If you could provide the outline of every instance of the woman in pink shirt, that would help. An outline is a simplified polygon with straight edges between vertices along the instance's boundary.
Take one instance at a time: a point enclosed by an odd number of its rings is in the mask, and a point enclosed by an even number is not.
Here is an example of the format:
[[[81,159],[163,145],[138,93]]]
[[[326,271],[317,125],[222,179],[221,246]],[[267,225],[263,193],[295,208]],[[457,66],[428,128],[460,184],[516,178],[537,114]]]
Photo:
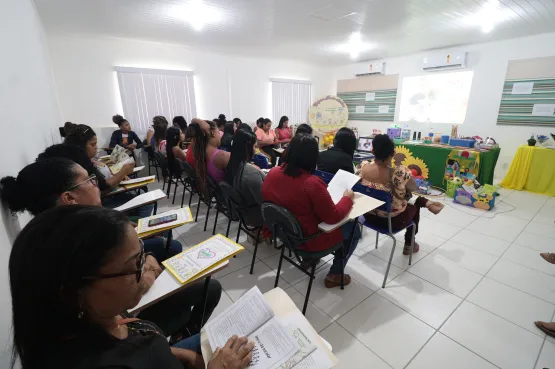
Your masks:
[[[279,122],[279,124],[275,131],[276,131],[276,134],[278,141],[276,142],[286,144],[290,142],[292,137],[292,134],[291,129],[289,126],[289,118],[286,116],[282,116]]]
[[[276,153],[274,150],[276,147],[277,138],[274,132],[271,128],[272,123],[270,119],[267,118],[262,121],[261,128],[256,130],[257,142],[259,148],[263,151],[270,157],[271,161],[271,167],[274,167],[276,165],[277,157]]]

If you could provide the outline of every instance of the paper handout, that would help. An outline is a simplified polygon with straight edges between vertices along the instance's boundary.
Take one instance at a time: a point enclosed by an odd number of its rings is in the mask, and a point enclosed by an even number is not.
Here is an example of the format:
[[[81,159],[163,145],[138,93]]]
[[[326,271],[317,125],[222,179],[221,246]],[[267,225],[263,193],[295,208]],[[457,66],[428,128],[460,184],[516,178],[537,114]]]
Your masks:
[[[344,194],[345,190],[350,189],[360,180],[360,177],[348,172],[343,170],[339,170],[328,184],[328,190],[334,203],[336,204],[340,201]]]
[[[120,182],[120,185],[128,185],[145,182],[150,181],[154,181],[156,176],[154,175],[151,176],[141,177],[133,179],[125,180]]]

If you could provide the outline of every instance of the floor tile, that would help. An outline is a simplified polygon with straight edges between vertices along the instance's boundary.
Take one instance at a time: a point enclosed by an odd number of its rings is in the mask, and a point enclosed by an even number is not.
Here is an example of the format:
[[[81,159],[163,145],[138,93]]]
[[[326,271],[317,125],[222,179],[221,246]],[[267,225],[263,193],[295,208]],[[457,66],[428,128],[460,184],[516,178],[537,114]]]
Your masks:
[[[435,235],[441,237],[448,239],[452,237],[463,229],[463,227],[442,222],[438,220],[430,218],[422,218],[420,221],[419,228],[427,232]]]
[[[281,250],[275,248],[273,244],[268,244],[264,242],[259,242],[257,250],[256,257],[261,260],[274,256],[280,256]],[[240,242],[243,246],[253,253],[255,248],[253,244],[245,240],[246,241]],[[243,239],[240,235],[240,240]],[[277,264],[276,267],[277,270]]]
[[[555,367],[555,344],[546,340],[542,349],[535,369],[540,369],[551,368]]]
[[[450,240],[457,243],[477,250],[496,256],[501,256],[510,245],[511,243],[492,236],[486,235],[473,231],[466,229],[464,229],[454,237]]]
[[[224,290],[222,292],[219,303],[213,312],[208,322],[219,315],[223,312],[230,306],[234,303],[233,302]]]
[[[436,333],[417,356],[413,360],[406,369],[425,369],[438,368],[461,369],[496,369],[497,367],[440,333]]]
[[[464,246],[452,241],[448,241],[436,249],[432,254],[448,260],[462,267],[483,275],[491,268],[498,259],[498,257]]]
[[[342,290],[338,287],[330,289],[326,288],[324,284],[324,280],[328,272],[327,270],[323,270],[316,274],[312,285],[312,289],[310,295],[310,301],[311,301],[333,319],[337,319],[349,311],[370,295],[372,291],[360,283],[354,280]],[[308,283],[308,279],[294,285],[295,289],[303,294],[307,294]]]
[[[450,203],[444,207],[440,214],[429,216],[431,221],[437,220],[441,222],[453,225],[464,228],[477,219],[477,215],[471,215],[454,207]],[[429,212],[423,209],[422,212]]]
[[[248,250],[244,250],[236,255],[234,258],[230,258],[228,266],[224,269],[216,274],[215,277],[219,279],[227,275],[246,267],[250,267],[252,260],[252,254]]]
[[[546,237],[553,239],[555,239],[555,224],[549,225],[544,224],[531,221],[525,229],[525,231],[534,234],[541,236]]]
[[[420,250],[427,252],[425,253],[430,253],[446,241],[447,239],[428,232],[426,231],[420,230],[418,234],[417,234],[415,238],[420,247]],[[404,233],[400,233],[394,236],[400,241],[404,242]]]
[[[263,294],[264,293],[274,288],[275,278],[275,272],[261,262],[257,262],[254,267],[254,274],[249,274],[250,265],[248,266],[218,279],[224,289],[231,299],[235,301],[256,284]],[[288,289],[289,285],[285,280],[280,280],[279,285],[282,289]]]
[[[403,274],[387,284],[385,289],[379,289],[377,293],[408,312],[436,329],[444,322],[460,303],[462,299],[410,273],[404,272]]]
[[[338,364],[332,368],[334,369],[390,369],[392,368],[338,324],[334,323],[319,334],[332,345],[334,354],[338,359]]]
[[[352,256],[349,261],[346,268],[346,273],[351,275],[351,277],[371,290],[374,291],[381,288],[387,267],[387,262],[374,256],[371,254],[367,254],[362,257]],[[391,264],[387,280],[390,281],[401,273],[403,270]]]
[[[454,263],[435,255],[428,255],[409,269],[409,272],[418,276],[433,284],[442,288],[462,298],[466,297],[482,278],[482,275],[461,267]]]
[[[282,263],[281,273],[281,277],[289,283],[295,284],[309,277],[300,270],[284,259]],[[277,273],[277,270],[281,254],[279,253],[267,258],[261,261]],[[317,267],[320,266],[325,270],[329,270],[329,265],[320,263]],[[332,256],[326,258],[326,260],[333,258]]]
[[[305,316],[311,324],[316,331],[319,332],[330,325],[334,320],[326,314],[324,312],[311,302],[309,300]],[[294,302],[301,313],[303,308],[305,299],[305,295],[296,290],[294,287],[288,287],[285,291]]]
[[[469,302],[464,302],[441,328],[441,332],[460,344],[501,368],[512,369],[529,368],[533,367],[543,340],[538,336]]]
[[[372,248],[367,249],[367,252],[385,261],[389,261],[393,244],[393,242],[390,238],[388,239],[380,240],[378,249]],[[392,261],[392,265],[396,266],[402,269],[407,269],[409,266],[409,255],[404,255],[403,252],[404,246],[404,242],[397,241],[395,252]],[[412,260],[412,264],[414,264],[428,254],[421,249],[421,250],[413,254]]]
[[[201,231],[193,234],[185,233],[180,236],[180,239],[184,241],[188,246],[194,246],[208,239],[213,236],[212,233],[212,229],[207,229],[207,231],[202,231],[202,228]],[[219,233],[217,228],[216,234],[220,234]]]
[[[549,205],[549,206],[546,204],[540,210],[532,220],[532,221],[550,226],[551,226],[555,225],[555,205]]]
[[[555,311],[555,305],[542,300],[503,284],[489,278],[484,278],[472,292],[468,297],[467,300],[487,310],[520,326],[542,337],[545,335],[534,325],[534,321],[549,321]]]
[[[555,239],[523,231],[513,243],[525,246],[529,248],[534,249],[540,252],[555,252]]]
[[[394,368],[403,368],[434,333],[434,329],[414,317],[381,296],[374,294],[343,317],[338,320],[339,324],[356,337],[366,346]]]
[[[493,218],[481,218],[469,225],[466,229],[499,238],[506,241],[512,242],[528,224],[528,220],[502,215],[498,215]]]
[[[542,272],[551,275],[555,276],[555,265],[551,264],[547,262],[540,256],[540,251],[516,244],[513,244],[505,253],[502,258],[528,267]]]
[[[502,259],[501,258],[486,276],[490,278],[505,284],[549,302],[555,304],[555,277],[548,275],[524,266]]]

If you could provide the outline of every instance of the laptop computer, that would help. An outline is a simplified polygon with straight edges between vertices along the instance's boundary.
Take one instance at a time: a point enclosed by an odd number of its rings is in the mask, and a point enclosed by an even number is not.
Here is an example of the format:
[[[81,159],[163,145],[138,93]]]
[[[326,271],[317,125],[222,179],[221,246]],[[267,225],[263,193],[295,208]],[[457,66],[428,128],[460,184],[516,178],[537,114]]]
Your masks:
[[[360,137],[358,141],[358,144],[357,151],[362,152],[371,153],[372,149],[372,142],[373,138],[371,137]]]

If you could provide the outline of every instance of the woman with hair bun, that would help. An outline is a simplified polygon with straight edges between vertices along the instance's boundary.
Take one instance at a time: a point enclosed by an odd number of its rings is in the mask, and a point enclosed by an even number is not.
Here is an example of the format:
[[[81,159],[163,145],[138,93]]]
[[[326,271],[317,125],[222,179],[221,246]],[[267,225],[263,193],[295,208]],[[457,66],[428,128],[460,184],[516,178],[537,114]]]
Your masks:
[[[112,133],[109,148],[113,148],[117,145],[124,147],[125,149],[132,150],[143,147],[143,144],[135,132],[131,130],[130,123],[123,116],[119,115],[114,115],[111,120],[120,128]]]

